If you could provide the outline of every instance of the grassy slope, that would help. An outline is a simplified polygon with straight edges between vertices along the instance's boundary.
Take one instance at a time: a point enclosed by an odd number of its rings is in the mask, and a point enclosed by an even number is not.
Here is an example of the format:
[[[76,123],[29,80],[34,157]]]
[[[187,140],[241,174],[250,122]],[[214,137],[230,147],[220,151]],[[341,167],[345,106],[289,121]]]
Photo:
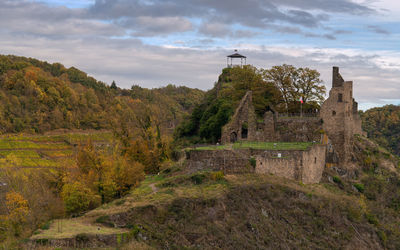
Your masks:
[[[371,223],[368,213],[368,201],[358,191],[344,188],[336,183],[326,183],[306,185],[269,175],[231,175],[215,180],[216,174],[204,172],[191,175],[180,173],[172,173],[149,177],[128,196],[96,209],[79,218],[71,219],[80,225],[105,226],[129,229],[139,242],[157,248],[173,247],[208,248],[255,249],[267,246],[273,248],[285,247],[294,248],[318,248],[363,247],[380,248],[388,242],[378,224]],[[56,232],[53,225],[49,231],[35,235],[33,239],[50,238],[59,238],[63,235],[71,236],[91,232],[82,226],[71,227],[61,234]],[[68,224],[70,220],[63,222]]]

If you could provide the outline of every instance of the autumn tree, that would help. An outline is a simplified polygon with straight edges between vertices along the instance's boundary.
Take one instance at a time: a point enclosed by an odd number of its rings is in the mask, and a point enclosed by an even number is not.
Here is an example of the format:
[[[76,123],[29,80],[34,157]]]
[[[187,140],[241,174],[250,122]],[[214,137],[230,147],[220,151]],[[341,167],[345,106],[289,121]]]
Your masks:
[[[326,89],[320,77],[320,73],[315,70],[307,68],[297,68],[291,65],[285,65],[278,66],[274,66],[270,69],[262,70],[264,80],[273,84],[281,91],[286,110],[286,112],[299,112],[299,104],[301,98],[306,104],[305,108],[312,109],[319,108],[319,105],[323,102]]]
[[[28,201],[19,193],[12,191],[6,194],[6,204],[8,212],[8,219],[9,223],[11,226],[15,235],[18,236],[21,232],[23,224],[26,222],[26,216],[27,216],[29,212]]]
[[[64,201],[67,214],[79,214],[89,209],[94,208],[100,204],[100,199],[99,195],[96,195],[92,190],[88,188],[83,184],[81,182],[75,181],[76,182],[64,184],[61,195]]]

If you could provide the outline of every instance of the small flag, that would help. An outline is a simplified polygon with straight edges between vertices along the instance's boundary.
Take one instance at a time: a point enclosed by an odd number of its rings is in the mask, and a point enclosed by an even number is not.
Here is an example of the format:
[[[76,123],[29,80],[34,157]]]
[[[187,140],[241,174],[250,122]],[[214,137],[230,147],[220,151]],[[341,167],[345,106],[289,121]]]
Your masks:
[[[303,104],[303,99],[301,95],[300,100],[301,104]]]

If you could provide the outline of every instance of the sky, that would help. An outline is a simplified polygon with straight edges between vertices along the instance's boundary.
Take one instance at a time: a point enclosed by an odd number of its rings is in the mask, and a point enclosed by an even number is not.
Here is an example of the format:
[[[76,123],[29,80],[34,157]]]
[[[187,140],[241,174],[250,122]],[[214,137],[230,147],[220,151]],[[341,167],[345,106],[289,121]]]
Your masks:
[[[361,109],[390,104],[400,104],[400,3],[395,0],[208,0],[0,0],[0,53],[31,57],[50,62],[59,62],[68,67],[74,66],[109,85],[114,79],[119,87],[128,88],[134,85],[150,88],[162,87],[168,84],[182,85],[205,90],[212,88],[222,70],[226,65],[226,56],[233,53],[235,49],[247,57],[247,63],[259,68],[269,68],[275,65],[289,64],[298,67],[307,67],[318,70],[329,91],[331,84],[332,66],[339,66],[343,78],[354,82],[354,95]]]

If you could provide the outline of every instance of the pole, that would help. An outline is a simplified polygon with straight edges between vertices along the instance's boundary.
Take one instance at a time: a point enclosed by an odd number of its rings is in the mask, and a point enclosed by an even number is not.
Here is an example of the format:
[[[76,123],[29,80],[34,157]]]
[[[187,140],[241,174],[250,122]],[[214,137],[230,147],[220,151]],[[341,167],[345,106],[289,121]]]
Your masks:
[[[302,117],[302,107],[303,101],[301,101],[301,110],[300,117]]]

